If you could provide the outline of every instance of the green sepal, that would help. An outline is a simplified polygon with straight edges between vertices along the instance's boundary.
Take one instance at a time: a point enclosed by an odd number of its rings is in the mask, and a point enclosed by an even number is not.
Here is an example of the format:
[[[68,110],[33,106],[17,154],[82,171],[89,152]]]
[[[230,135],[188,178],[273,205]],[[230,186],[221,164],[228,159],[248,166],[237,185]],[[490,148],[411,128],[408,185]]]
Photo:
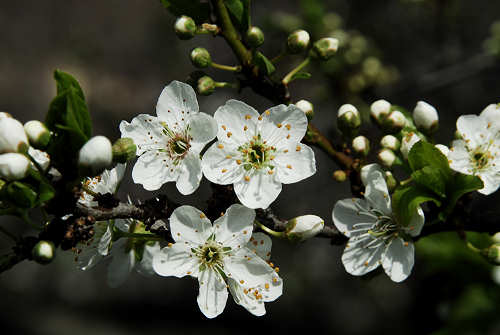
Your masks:
[[[259,68],[259,72],[265,75],[269,75],[275,72],[275,67],[269,59],[260,52],[256,51],[253,55],[255,63],[258,67]]]

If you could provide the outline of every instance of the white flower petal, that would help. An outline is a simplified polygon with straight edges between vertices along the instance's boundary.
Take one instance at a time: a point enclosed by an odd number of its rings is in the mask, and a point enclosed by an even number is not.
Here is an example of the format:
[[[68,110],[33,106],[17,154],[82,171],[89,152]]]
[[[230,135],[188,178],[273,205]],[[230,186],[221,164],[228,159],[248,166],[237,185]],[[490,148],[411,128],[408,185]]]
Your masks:
[[[199,112],[199,109],[195,93],[190,85],[177,81],[172,81],[169,85],[164,88],[159,97],[156,108],[156,112],[160,121],[166,122],[169,127],[173,130],[180,130],[185,129],[186,119]]]
[[[379,266],[381,257],[385,249],[385,245],[381,240],[379,246],[371,248],[366,246],[374,240],[370,237],[356,241],[349,240],[342,256],[342,262],[347,272],[353,275],[360,276],[365,274],[373,270]]]
[[[162,148],[167,144],[164,140],[164,136],[162,132],[163,128],[156,117],[145,114],[140,114],[129,123],[125,121],[122,121],[119,126],[122,138],[132,138],[132,139],[137,147],[137,155],[139,156],[149,150]]]
[[[461,140],[456,140],[452,142],[452,147],[449,152],[448,157],[450,168],[458,172],[466,174],[473,174],[473,169],[471,159],[465,141]]]
[[[224,265],[224,270],[227,276],[237,280],[242,285],[249,287],[254,287],[267,284],[272,283],[274,270],[271,266],[249,249],[245,247],[243,247],[230,256],[223,259]]]
[[[272,241],[270,237],[266,234],[261,232],[257,232],[252,234],[252,236],[246,246],[249,249],[255,253],[259,257],[267,261],[271,260],[270,259],[271,253]]]
[[[400,282],[406,279],[410,274],[414,264],[414,247],[413,243],[404,241],[400,238],[394,238],[387,247],[386,251],[382,256],[382,265],[387,275],[395,282]]]
[[[214,118],[204,113],[200,113],[192,115],[188,118],[189,129],[190,129],[189,133],[192,138],[192,142],[200,143],[205,144],[209,142],[215,138],[217,134],[217,124]]]
[[[357,229],[352,225],[359,224],[375,224],[376,220],[374,217],[361,213],[360,212],[360,208],[367,212],[370,207],[366,200],[355,198],[347,199],[341,200],[336,203],[332,212],[332,218],[334,223],[338,230],[346,236],[350,237],[352,233],[350,232],[354,229]],[[359,233],[354,233],[354,235],[359,235]]]
[[[144,248],[142,258],[139,264],[137,264],[136,269],[139,273],[143,275],[148,276],[154,275],[155,272],[153,268],[153,259],[156,254],[160,252],[161,248],[159,242],[155,242],[151,245],[150,242],[144,245]]]
[[[226,247],[230,247],[233,249],[238,249],[246,245],[252,235],[254,219],[255,219],[255,211],[239,204],[233,204],[228,208],[223,216],[218,218],[214,223],[215,240]]]
[[[500,170],[495,171],[482,173],[479,174],[480,179],[483,181],[484,186],[482,189],[478,190],[478,192],[485,195],[489,195],[497,191],[500,186]]]
[[[262,316],[266,313],[264,301],[261,299],[257,299],[253,296],[251,291],[249,292],[246,288],[241,285],[234,279],[229,279],[228,282],[229,289],[234,300],[237,304],[245,308],[249,312],[256,316]]]
[[[195,190],[199,187],[202,176],[201,161],[197,153],[188,152],[181,162],[178,176],[176,186],[180,193],[184,195],[192,194]]]
[[[135,183],[142,184],[146,190],[151,191],[159,189],[164,183],[177,180],[180,170],[173,163],[166,154],[150,151],[148,151],[141,155],[138,159],[132,171],[132,178]]]
[[[107,282],[109,287],[114,288],[118,287],[124,283],[135,264],[135,254],[133,250],[127,251],[125,247],[126,240],[121,239],[117,241],[113,247],[112,260],[108,267],[108,273]]]
[[[425,218],[424,213],[421,207],[419,206],[416,211],[413,215],[408,226],[403,228],[412,236],[416,236],[420,235],[420,234],[425,222]]]
[[[208,180],[217,184],[225,185],[232,184],[242,179],[243,177],[244,170],[242,165],[237,163],[237,159],[241,154],[237,152],[237,148],[232,146],[229,144],[222,144],[221,142],[217,142],[211,145],[202,157],[202,167],[203,173]]]
[[[201,211],[191,206],[186,205],[178,207],[174,210],[170,218],[170,228],[173,239],[177,242],[184,242],[186,241],[196,245],[204,244],[207,239],[209,238],[213,231],[211,223]]]
[[[190,245],[183,242],[178,242],[164,248],[154,254],[152,260],[152,268],[159,276],[174,276],[180,278],[186,276],[186,275],[197,276],[198,272],[198,260],[196,257],[192,257],[192,254]]]
[[[290,143],[281,149],[280,152],[276,157],[274,161],[277,164],[276,171],[279,181],[285,184],[294,183],[309,177],[316,173],[316,163],[313,150],[305,144]]]
[[[132,222],[131,220],[127,219],[115,219],[114,222],[114,227],[115,227],[123,232],[129,232],[130,226]]]
[[[254,108],[238,100],[228,100],[225,105],[219,107],[213,116],[217,122],[218,131],[217,138],[221,141],[225,143],[231,144],[237,147],[242,144],[250,141],[253,136],[257,135],[258,129],[258,122],[259,114]]]
[[[32,147],[29,147],[28,152],[29,155],[39,164],[42,169],[42,170],[46,171],[50,164],[50,158],[48,154],[46,152],[38,150]],[[34,164],[32,162],[33,168],[35,168]]]
[[[385,174],[382,170],[378,164],[370,164],[365,166],[361,170],[361,177],[363,182],[365,186],[365,191],[364,196],[367,201],[375,208],[382,211],[385,214],[389,215],[392,213],[391,202],[387,186],[385,179]]]
[[[270,109],[262,114],[263,120],[261,126],[261,132],[262,138],[268,142],[268,145],[272,145],[279,149],[298,143],[304,136],[307,129],[308,123],[306,115],[298,108],[294,105],[278,105]]]
[[[88,270],[92,268],[101,260],[108,254],[111,240],[111,231],[106,221],[99,221],[94,224],[94,235],[89,244],[80,243],[77,247],[78,250],[82,250],[76,255],[75,259],[77,263],[77,267],[84,271]]]
[[[483,137],[487,131],[488,123],[486,119],[475,115],[463,115],[458,118],[457,123],[457,128],[459,132],[462,137],[467,143],[467,148],[473,149],[477,148],[479,145],[485,141]]]
[[[248,180],[242,179],[234,184],[235,193],[242,204],[250,208],[267,208],[277,197],[282,190],[282,186],[281,182],[277,181],[274,174],[270,175],[264,171],[253,171],[246,176],[250,179]]]
[[[223,312],[227,301],[228,295],[226,284],[220,274],[211,268],[207,268],[206,270],[201,272],[198,278],[200,287],[199,288],[199,293],[197,299],[198,304],[201,311],[207,318],[214,318]]]
[[[97,247],[97,250],[100,255],[104,256],[108,255],[111,242],[112,242],[112,231],[111,226],[107,223],[106,228],[106,229],[104,233],[99,240]],[[94,225],[95,229],[96,225]],[[96,230],[97,229],[93,230],[96,231]]]

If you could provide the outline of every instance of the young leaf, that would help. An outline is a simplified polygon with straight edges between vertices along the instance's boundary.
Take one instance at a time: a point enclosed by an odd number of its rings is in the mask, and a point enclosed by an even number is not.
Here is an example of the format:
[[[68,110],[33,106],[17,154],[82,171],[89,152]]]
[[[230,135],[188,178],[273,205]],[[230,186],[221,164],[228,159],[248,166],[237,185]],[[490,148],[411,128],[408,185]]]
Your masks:
[[[419,170],[415,171],[411,174],[412,180],[419,185],[435,193],[444,199],[446,196],[446,186],[445,179],[440,171],[440,170],[432,168],[431,166],[426,166]]]
[[[306,72],[296,72],[292,77],[290,81],[292,81],[296,79],[307,79],[311,78],[312,75],[310,73]]]
[[[408,160],[410,167],[413,171],[419,170],[427,166],[439,170],[443,174],[443,178],[447,180],[451,179],[452,173],[447,159],[440,150],[430,143],[425,141],[419,141],[413,146],[408,155]]]
[[[269,75],[275,72],[275,68],[271,61],[265,56],[260,52],[256,51],[254,54],[254,57],[255,63],[258,67],[260,72],[266,75]]]
[[[416,211],[417,207],[421,204],[428,201],[433,201],[437,206],[441,206],[441,202],[436,195],[424,189],[420,188],[416,186],[405,186],[407,187],[398,188],[394,193],[392,199],[392,204],[393,210],[400,223],[405,226],[409,224],[412,217]]]
[[[444,219],[452,212],[459,198],[465,194],[474,191],[478,190],[484,187],[484,185],[480,178],[476,176],[468,175],[458,173],[454,176],[453,183],[450,183],[450,188],[448,191],[447,201],[444,209],[440,215],[441,218]]]
[[[239,27],[243,29],[241,30],[245,32],[247,28],[248,30],[248,25],[245,30],[242,30],[245,28],[243,28],[245,17],[245,10],[243,4],[240,0],[224,0],[225,5],[230,13],[232,15],[236,22]]]
[[[208,21],[210,13],[210,5],[206,2],[202,2],[198,0],[160,0],[164,7],[172,14],[176,16],[180,16],[185,15],[190,17],[194,19],[197,24],[200,24]]]

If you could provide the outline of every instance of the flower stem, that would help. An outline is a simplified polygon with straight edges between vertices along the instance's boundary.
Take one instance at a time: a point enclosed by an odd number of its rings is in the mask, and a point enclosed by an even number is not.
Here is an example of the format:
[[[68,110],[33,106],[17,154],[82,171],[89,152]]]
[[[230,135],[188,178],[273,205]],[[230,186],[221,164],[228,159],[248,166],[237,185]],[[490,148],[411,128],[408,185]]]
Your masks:
[[[283,232],[277,232],[269,228],[256,220],[253,222],[262,230],[272,236],[279,238],[285,238],[285,233]]]
[[[240,72],[241,70],[241,66],[232,66],[224,65],[212,62],[211,62],[210,66],[217,69],[228,71],[236,72]]]
[[[292,80],[292,77],[301,70],[308,65],[310,61],[310,57],[308,57],[294,69],[287,74],[283,79],[282,82],[284,85],[288,85]]]
[[[238,84],[234,83],[224,82],[215,82],[215,86],[218,88],[222,88],[227,87],[231,88],[238,89]]]
[[[412,177],[409,178],[400,182],[400,185],[403,186],[404,186],[410,183],[411,181],[412,183]]]
[[[473,245],[472,244],[471,242],[467,241],[466,244],[468,248],[476,253],[481,253],[481,250],[477,248]]]

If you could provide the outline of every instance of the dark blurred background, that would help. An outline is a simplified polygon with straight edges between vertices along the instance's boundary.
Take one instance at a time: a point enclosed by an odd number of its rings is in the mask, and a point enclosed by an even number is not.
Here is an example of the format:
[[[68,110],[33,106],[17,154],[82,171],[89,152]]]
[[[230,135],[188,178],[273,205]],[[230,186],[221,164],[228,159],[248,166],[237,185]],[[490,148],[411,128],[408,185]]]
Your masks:
[[[76,270],[71,252],[58,254],[56,261],[46,267],[26,262],[0,276],[0,325],[2,334],[161,334],[310,332],[346,334],[500,334],[500,289],[493,279],[493,267],[467,250],[454,233],[421,239],[417,244],[416,266],[409,279],[397,285],[382,273],[358,278],[345,273],[340,259],[342,248],[329,245],[327,240],[315,239],[298,246],[274,240],[273,259],[280,267],[285,286],[283,297],[266,305],[267,315],[260,318],[253,317],[229,298],[225,312],[215,320],[205,320],[196,303],[198,285],[194,280],[156,277],[147,279],[134,272],[122,287],[113,290],[106,286],[106,263],[86,273]],[[352,103],[362,110],[366,121],[361,132],[377,139],[380,135],[367,119],[367,106],[376,99],[383,98],[412,110],[418,100],[424,100],[437,107],[441,118],[441,130],[437,135],[438,142],[449,144],[455,130],[455,119],[462,114],[478,114],[486,105],[500,101],[500,23],[500,2],[483,0],[367,0],[253,1],[252,23],[261,27],[266,35],[266,42],[261,49],[269,58],[278,55],[289,32],[299,28],[307,29],[315,39],[329,35],[341,39],[341,48],[336,58],[325,64],[310,67],[313,79],[291,83],[293,101],[307,99],[314,103],[316,115],[314,122],[322,131],[338,139],[334,118],[340,104]],[[56,67],[73,74],[83,87],[94,123],[94,133],[108,136],[113,140],[120,136],[118,124],[140,113],[154,114],[156,101],[163,87],[172,80],[185,80],[193,69],[188,57],[191,48],[202,45],[210,51],[215,62],[231,65],[237,62],[222,39],[202,36],[186,42],[178,40],[173,32],[174,18],[156,0],[102,1],[53,0],[49,1],[0,1],[0,110],[7,111],[23,122],[33,119],[43,120],[56,88],[51,74]],[[331,224],[331,211],[336,201],[350,196],[348,184],[337,184],[330,176],[337,167],[317,149],[318,173],[307,181],[285,186],[274,207],[285,218],[311,213],[319,215]],[[222,89],[209,97],[199,97],[201,111],[211,114],[230,97],[240,99],[263,111],[271,103],[249,91],[238,92]],[[196,195],[182,197],[171,184],[161,190],[177,200],[203,208],[210,192],[205,180]],[[135,199],[148,199],[151,194],[133,185],[129,173],[119,195],[129,194]],[[284,74],[301,61],[300,56],[292,56],[280,63],[278,74]],[[476,199],[486,211],[499,201],[497,196],[484,203],[484,198]],[[23,225],[20,221],[2,218],[2,223],[14,230]],[[208,70],[215,80],[232,80],[229,74]],[[9,242],[0,235],[0,252],[9,250]],[[469,234],[480,243],[485,238]]]

